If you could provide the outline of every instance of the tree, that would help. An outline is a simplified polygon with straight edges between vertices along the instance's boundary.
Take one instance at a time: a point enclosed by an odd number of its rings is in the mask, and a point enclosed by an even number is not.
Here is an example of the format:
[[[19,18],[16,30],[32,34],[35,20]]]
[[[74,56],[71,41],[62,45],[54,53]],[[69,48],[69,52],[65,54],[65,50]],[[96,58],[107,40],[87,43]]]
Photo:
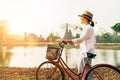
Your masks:
[[[115,34],[120,33],[120,23],[116,23],[115,25],[111,27],[111,28],[117,33]]]
[[[6,36],[8,32],[8,26],[7,28],[8,24],[7,20],[0,20],[0,41],[6,41]]]
[[[54,33],[50,33],[47,38],[46,40],[52,42],[57,41],[55,40],[60,39],[59,35],[57,34],[55,35]]]
[[[80,34],[77,33],[75,37],[76,38],[80,38]]]
[[[111,38],[112,40],[110,33],[105,33],[100,36],[98,34],[96,37],[98,44],[99,42],[102,43],[108,43],[112,41]]]

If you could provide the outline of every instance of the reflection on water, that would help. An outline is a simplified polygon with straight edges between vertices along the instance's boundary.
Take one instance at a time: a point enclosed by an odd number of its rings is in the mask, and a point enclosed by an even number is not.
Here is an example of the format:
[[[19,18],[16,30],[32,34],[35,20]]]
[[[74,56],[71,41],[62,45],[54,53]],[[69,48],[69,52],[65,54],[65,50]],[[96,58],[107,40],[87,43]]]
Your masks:
[[[6,47],[0,47],[0,65],[5,66],[9,66],[12,54],[10,51],[6,50]]]
[[[41,63],[47,59],[45,59],[46,51],[46,46],[39,47],[41,46],[33,47],[26,47],[20,46],[22,47],[0,47],[0,65],[2,66],[17,67],[38,67],[40,63]],[[110,50],[96,49],[96,53],[97,55],[95,59],[93,59],[93,65],[99,63],[106,63],[114,65],[114,66],[119,65],[120,65],[120,50]],[[62,56],[64,60],[68,65],[70,67],[77,67],[80,60],[78,59],[80,59],[80,55],[79,50],[75,48],[70,48],[72,49],[64,49],[63,52]]]
[[[111,64],[116,66],[120,66],[120,50],[105,50],[101,49],[103,50],[99,49],[97,50],[96,51],[97,55],[96,60],[96,62],[101,63],[106,63]]]

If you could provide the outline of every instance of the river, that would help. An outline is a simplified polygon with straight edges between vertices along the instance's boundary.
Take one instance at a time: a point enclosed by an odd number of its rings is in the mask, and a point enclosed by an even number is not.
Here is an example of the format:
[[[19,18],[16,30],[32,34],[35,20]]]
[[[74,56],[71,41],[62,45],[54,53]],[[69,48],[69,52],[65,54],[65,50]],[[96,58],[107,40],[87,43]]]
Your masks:
[[[43,63],[41,62],[48,60],[44,57],[46,56],[46,51],[47,47],[45,46],[39,46],[29,47],[20,46],[16,47],[0,47],[0,65],[4,67],[4,66],[7,67],[38,67],[40,63]],[[120,50],[103,49],[102,49],[97,49],[95,50],[97,55],[95,59],[93,59],[92,64],[94,65],[100,63],[105,63],[110,64],[116,66],[120,66]],[[79,63],[80,56],[79,49],[75,48],[71,48],[69,49],[64,49],[63,52],[62,57],[65,62],[70,67],[77,67]]]

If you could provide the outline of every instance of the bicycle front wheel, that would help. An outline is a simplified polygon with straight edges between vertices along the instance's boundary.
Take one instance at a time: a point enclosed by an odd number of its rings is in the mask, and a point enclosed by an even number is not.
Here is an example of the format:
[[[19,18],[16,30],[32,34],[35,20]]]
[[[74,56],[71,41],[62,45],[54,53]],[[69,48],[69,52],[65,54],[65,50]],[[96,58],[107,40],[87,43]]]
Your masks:
[[[117,68],[111,65],[107,64],[98,64],[94,66],[87,72],[85,79],[86,80],[120,80],[120,70]]]
[[[54,64],[56,63],[52,61],[47,61],[45,62],[44,62],[41,64],[40,65],[37,69],[36,74],[36,80],[64,80],[64,74],[60,66]]]

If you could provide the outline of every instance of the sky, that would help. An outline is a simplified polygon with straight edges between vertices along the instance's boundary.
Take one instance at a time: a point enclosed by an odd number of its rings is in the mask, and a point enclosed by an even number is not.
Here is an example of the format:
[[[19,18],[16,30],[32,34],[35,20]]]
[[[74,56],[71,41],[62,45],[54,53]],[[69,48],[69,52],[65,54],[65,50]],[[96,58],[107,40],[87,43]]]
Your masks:
[[[57,33],[61,36],[62,36],[64,32],[60,27],[64,25],[62,24],[69,23],[73,25],[79,25],[80,23],[80,19],[78,16],[78,14],[82,14],[84,10],[87,10],[94,14],[93,19],[93,20],[96,24],[97,23],[94,28],[95,30],[96,35],[97,33],[112,32],[111,28],[110,27],[119,22],[120,22],[120,11],[119,6],[120,0],[0,0],[0,20],[7,20],[8,22],[8,26],[11,31],[11,33],[23,34],[24,32],[33,33],[40,35],[40,33],[43,37],[47,37],[51,32]]]

